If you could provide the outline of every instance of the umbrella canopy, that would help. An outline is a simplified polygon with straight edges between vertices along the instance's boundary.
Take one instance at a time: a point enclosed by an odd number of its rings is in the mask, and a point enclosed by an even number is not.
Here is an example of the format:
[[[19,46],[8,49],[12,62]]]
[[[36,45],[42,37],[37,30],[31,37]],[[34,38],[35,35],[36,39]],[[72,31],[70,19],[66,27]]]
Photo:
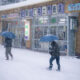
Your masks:
[[[58,40],[58,37],[54,35],[46,35],[40,38],[41,43],[42,42],[51,42],[55,40]]]
[[[6,31],[2,32],[1,31],[0,35],[6,38],[14,39],[16,37],[14,33]]]

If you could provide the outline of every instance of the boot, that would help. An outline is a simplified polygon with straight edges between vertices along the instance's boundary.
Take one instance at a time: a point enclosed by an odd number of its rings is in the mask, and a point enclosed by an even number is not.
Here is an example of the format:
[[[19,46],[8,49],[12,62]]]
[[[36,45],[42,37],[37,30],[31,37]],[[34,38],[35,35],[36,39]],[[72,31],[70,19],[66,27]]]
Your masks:
[[[53,65],[50,65],[49,68],[49,70],[52,70]]]
[[[57,67],[59,68],[55,71],[60,71],[60,66]]]

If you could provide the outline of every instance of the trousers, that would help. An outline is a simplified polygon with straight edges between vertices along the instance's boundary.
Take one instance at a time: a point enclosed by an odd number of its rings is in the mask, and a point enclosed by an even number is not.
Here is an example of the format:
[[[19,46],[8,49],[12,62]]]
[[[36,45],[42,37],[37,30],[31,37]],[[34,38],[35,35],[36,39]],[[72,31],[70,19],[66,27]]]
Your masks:
[[[6,50],[5,55],[7,60],[9,59],[9,55],[12,59],[13,57],[13,56],[11,52],[11,47],[6,47]]]
[[[50,61],[49,59],[50,68],[54,67],[53,66],[52,62],[54,62],[52,61],[56,59],[56,63],[58,67],[58,70],[60,70],[60,56],[51,56]]]

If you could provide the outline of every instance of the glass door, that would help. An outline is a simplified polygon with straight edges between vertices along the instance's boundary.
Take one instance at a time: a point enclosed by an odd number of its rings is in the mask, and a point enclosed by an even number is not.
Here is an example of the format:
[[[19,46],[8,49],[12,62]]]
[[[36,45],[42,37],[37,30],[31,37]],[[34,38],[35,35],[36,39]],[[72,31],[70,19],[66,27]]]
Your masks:
[[[67,26],[58,26],[57,30],[57,34],[58,38],[59,38],[58,43],[60,47],[60,50],[63,55],[66,55],[67,53]]]

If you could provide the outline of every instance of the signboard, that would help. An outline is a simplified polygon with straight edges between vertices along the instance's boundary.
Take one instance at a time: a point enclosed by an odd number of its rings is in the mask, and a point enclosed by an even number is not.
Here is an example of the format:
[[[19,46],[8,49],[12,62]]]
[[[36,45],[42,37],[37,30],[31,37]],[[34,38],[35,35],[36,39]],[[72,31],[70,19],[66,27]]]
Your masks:
[[[47,7],[47,11],[48,15],[51,15],[52,13],[52,6],[50,5],[48,6]]]
[[[29,21],[25,21],[25,39],[28,40],[30,39],[30,22]]]
[[[52,14],[56,14],[57,12],[57,5],[52,5]]]
[[[33,11],[33,16],[37,16],[37,8],[34,8]]]
[[[8,14],[7,17],[10,18],[14,18],[19,17],[19,14],[17,13],[11,13],[13,14]]]
[[[37,11],[38,12],[38,16],[41,16],[42,14],[42,7],[39,7]]]
[[[59,18],[59,22],[58,20],[59,24],[65,24],[66,20],[65,18]]]
[[[29,12],[27,8],[26,10],[26,16],[28,17],[29,16]]]
[[[56,23],[56,17],[52,17],[51,19],[51,23]]]
[[[26,17],[26,11],[25,10],[21,10],[20,13],[20,17],[22,18]]]
[[[48,23],[48,19],[49,20],[47,16],[43,17],[40,17],[39,20],[39,24],[44,24]]]
[[[45,6],[43,7],[42,8],[42,15],[46,15],[47,13],[47,7]]]
[[[29,12],[29,16],[33,16],[33,9],[30,9]]]
[[[3,19],[7,18],[7,15],[2,15],[1,18]]]
[[[58,12],[60,13],[64,13],[64,4],[60,3],[59,5],[58,3]]]
[[[68,7],[68,11],[75,11],[80,10],[80,3],[75,3],[77,4],[69,4]]]

